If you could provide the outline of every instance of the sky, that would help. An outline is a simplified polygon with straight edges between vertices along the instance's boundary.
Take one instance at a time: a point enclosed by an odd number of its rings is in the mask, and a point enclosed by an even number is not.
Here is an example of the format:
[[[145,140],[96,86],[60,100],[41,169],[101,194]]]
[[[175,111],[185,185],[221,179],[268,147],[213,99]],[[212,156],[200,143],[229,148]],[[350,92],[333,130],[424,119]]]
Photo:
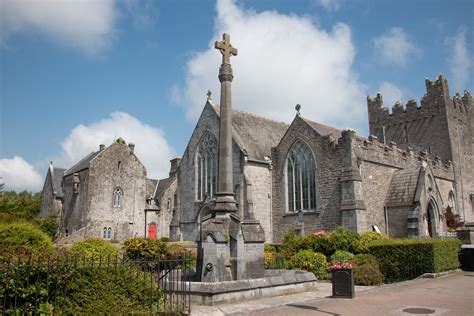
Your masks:
[[[237,109],[289,123],[294,119],[296,104],[301,104],[301,116],[340,128],[354,128],[360,136],[368,136],[366,96],[381,92],[386,106],[390,108],[397,100],[404,103],[413,98],[419,102],[425,91],[425,78],[435,80],[441,73],[448,78],[450,93],[474,91],[473,61],[474,57],[473,28],[474,2],[469,0],[351,0],[216,0],[160,0],[86,0],[80,1],[52,0],[0,0],[0,178],[8,190],[40,192],[50,161],[56,167],[68,168],[102,144],[109,145],[118,137],[136,144],[135,153],[147,168],[149,177],[158,179],[167,177],[170,159],[182,155],[211,89],[216,104],[219,98],[218,70],[222,56],[214,47],[214,41],[221,39],[224,32],[231,34],[232,45],[238,49],[238,55],[230,59],[233,66],[232,106]]]

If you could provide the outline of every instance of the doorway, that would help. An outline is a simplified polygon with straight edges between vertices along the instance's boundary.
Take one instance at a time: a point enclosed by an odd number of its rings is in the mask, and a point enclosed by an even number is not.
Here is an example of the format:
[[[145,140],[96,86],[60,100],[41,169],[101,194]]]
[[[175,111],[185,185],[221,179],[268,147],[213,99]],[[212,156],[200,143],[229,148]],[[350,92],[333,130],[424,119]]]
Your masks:
[[[157,237],[157,227],[155,223],[150,223],[148,226],[148,238],[152,239],[156,239]]]

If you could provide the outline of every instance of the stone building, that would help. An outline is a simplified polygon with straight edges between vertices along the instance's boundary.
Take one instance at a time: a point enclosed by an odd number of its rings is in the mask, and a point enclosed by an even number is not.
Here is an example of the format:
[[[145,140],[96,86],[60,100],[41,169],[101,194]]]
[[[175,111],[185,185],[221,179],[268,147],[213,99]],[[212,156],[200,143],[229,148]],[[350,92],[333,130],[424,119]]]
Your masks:
[[[91,237],[97,237],[113,241],[122,241],[134,236],[145,236],[156,238],[169,234],[170,216],[161,202],[163,195],[167,200],[174,177],[170,175],[171,181],[148,179],[146,169],[134,153],[134,144],[126,144],[123,139],[119,138],[109,146],[100,145],[99,150],[88,155],[67,170],[50,167],[46,178],[41,200],[41,214],[44,218],[52,212],[61,215],[60,228],[60,235],[64,242],[72,242]]]
[[[253,213],[264,229],[267,242],[279,242],[289,228],[300,235],[318,230],[328,230],[342,225],[359,232],[371,229],[374,225],[389,236],[440,236],[447,232],[444,210],[449,206],[466,221],[472,221],[474,217],[473,201],[474,197],[474,137],[472,96],[466,91],[463,96],[450,97],[446,78],[440,76],[435,82],[426,80],[427,92],[422,99],[420,108],[413,99],[404,107],[397,102],[390,113],[383,107],[382,96],[367,97],[371,137],[363,138],[351,130],[341,130],[318,123],[302,116],[298,113],[290,125],[234,110],[233,115],[233,184],[239,215],[244,218]],[[177,175],[178,211],[172,219],[171,238],[175,240],[195,240],[202,218],[208,214],[216,192],[219,115],[218,108],[209,97],[182,158]]]

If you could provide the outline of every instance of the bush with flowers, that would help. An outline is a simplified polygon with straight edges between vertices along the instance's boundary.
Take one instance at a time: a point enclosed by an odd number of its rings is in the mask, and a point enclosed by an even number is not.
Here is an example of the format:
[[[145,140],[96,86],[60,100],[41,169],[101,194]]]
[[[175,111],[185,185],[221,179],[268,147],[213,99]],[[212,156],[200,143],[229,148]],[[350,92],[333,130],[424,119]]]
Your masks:
[[[327,261],[325,256],[321,253],[316,253],[311,250],[301,250],[291,257],[289,261],[289,267],[293,269],[298,269],[305,270],[312,273],[319,279],[326,277],[327,265]]]

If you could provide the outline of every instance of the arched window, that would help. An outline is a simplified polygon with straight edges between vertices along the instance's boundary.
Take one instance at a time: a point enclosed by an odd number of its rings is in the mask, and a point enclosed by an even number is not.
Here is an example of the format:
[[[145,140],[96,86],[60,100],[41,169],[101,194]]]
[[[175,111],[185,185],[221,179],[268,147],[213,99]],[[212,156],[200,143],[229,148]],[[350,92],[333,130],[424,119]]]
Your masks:
[[[102,235],[103,239],[107,240],[111,240],[112,238],[112,228],[110,227],[104,227],[103,230]]]
[[[296,141],[291,148],[288,155],[286,173],[288,205],[288,211],[291,212],[315,210],[317,201],[316,196],[316,165],[314,157],[309,147],[304,143],[300,141]]]
[[[218,151],[216,138],[210,133],[206,133],[202,138],[199,145],[196,157],[197,200],[204,200],[207,195],[214,196],[217,190]]]
[[[123,192],[121,188],[117,188],[114,190],[113,197],[113,207],[121,207],[122,205]]]

